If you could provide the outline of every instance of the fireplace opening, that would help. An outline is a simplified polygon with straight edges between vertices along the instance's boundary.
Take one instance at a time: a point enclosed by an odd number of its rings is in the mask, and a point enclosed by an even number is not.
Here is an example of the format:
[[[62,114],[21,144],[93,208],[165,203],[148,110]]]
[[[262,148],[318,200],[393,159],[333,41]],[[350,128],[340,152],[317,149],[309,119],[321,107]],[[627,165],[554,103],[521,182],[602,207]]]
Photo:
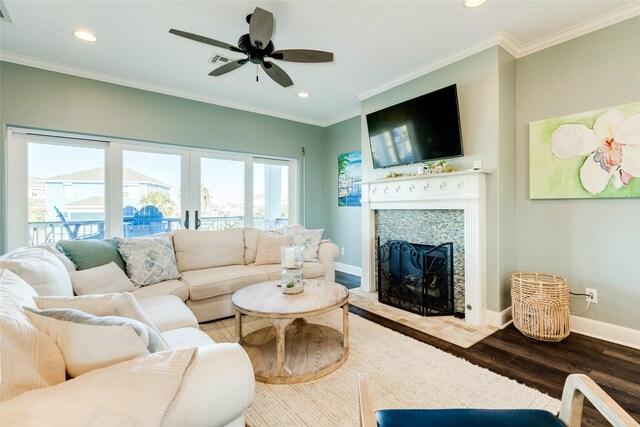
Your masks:
[[[392,240],[380,245],[378,236],[377,241],[378,252],[377,263],[378,273],[377,278],[379,302],[424,316],[454,315],[453,269],[453,242],[444,243],[437,246],[411,243],[400,240]]]

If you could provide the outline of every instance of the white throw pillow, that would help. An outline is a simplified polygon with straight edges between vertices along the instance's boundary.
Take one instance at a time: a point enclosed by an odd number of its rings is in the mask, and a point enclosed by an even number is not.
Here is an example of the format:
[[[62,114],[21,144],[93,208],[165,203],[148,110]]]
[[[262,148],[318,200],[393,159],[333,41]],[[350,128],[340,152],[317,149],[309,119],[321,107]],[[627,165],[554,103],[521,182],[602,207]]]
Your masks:
[[[98,317],[107,316],[114,316],[123,317],[139,321],[157,330],[155,326],[144,312],[134,297],[131,293],[126,292],[124,293],[117,293],[97,295],[89,295],[69,297],[34,297],[33,299],[40,310],[55,309],[75,309]]]
[[[56,256],[64,265],[68,272],[72,272],[77,270],[75,264],[65,255],[61,252],[56,249],[53,245],[47,244],[35,246],[35,248],[41,248],[46,250]]]
[[[64,359],[68,376],[74,377],[93,370],[166,349],[166,346],[156,331],[141,322],[131,319],[113,316],[99,317],[77,310],[69,309],[59,309],[39,310],[26,307],[25,312],[35,326],[53,339],[59,347]]]
[[[245,251],[244,232],[243,228],[225,230],[215,231],[175,230],[173,237],[177,261],[180,271],[189,271],[231,265],[245,265]]]
[[[298,225],[288,226],[285,229],[285,235],[291,236],[291,244],[295,246],[303,246],[303,260],[309,262],[318,262],[318,254],[317,256],[318,249],[324,229],[312,230],[307,230],[303,227]]]
[[[289,246],[291,240],[291,236],[283,236],[273,233],[263,232],[259,237],[255,260],[255,265],[274,264],[281,264],[281,247]]]
[[[131,281],[118,265],[114,262],[109,262],[111,263],[100,266],[84,270],[76,271],[69,273],[75,293],[78,295],[99,294],[123,292],[129,292],[135,289],[135,285]]]
[[[197,348],[192,347],[173,351],[160,352],[87,373],[76,379],[21,395],[2,403],[0,414],[0,426],[158,426],[166,424],[166,414],[170,412],[174,402],[181,392],[182,385],[189,379],[190,368],[197,362]],[[203,419],[191,418],[190,423],[183,419],[170,425],[190,425],[198,422],[207,423]],[[203,392],[203,388],[191,387],[189,393],[193,390],[194,396]]]
[[[6,268],[12,271],[33,287],[38,295],[73,295],[72,285],[67,270],[61,261],[54,255],[47,250],[42,248],[21,248],[0,257],[0,268]]]
[[[176,279],[180,278],[180,274],[177,268],[176,259],[172,242],[169,238],[163,237],[142,237],[129,239],[114,238],[118,246],[119,251],[126,264],[127,274],[133,283],[143,286],[157,283],[165,280]]]
[[[36,307],[33,299],[36,295],[35,290],[12,271],[0,267],[0,402],[10,399],[28,391],[61,383],[65,380],[65,367],[62,355],[54,340],[37,329],[29,320],[22,307]]]

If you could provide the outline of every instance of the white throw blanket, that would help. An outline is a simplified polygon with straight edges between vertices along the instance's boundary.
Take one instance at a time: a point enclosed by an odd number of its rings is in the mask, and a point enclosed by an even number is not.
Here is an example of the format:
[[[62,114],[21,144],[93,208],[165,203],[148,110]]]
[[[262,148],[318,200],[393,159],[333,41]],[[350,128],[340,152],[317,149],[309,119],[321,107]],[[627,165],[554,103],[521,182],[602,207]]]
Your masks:
[[[60,384],[27,392],[0,404],[0,426],[160,426],[169,411],[197,355],[197,347],[164,351],[120,363],[112,366],[92,371]]]

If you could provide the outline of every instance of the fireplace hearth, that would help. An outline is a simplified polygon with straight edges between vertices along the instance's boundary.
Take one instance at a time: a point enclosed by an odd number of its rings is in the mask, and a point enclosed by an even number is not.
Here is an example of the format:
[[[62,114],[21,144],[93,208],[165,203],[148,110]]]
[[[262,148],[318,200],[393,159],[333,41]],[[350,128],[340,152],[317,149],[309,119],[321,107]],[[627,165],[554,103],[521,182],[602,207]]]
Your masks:
[[[453,242],[445,243],[436,246],[411,243],[399,240],[392,240],[380,245],[378,240],[378,266],[378,296],[379,302],[424,316],[454,315],[453,269]]]

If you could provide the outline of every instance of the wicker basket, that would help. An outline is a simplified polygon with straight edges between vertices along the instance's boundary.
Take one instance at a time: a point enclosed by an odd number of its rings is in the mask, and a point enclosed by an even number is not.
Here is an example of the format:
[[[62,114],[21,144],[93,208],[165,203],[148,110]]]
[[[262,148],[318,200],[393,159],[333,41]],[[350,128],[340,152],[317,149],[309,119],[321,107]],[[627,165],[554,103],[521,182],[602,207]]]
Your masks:
[[[562,340],[570,334],[570,307],[569,286],[565,279],[557,276],[539,273],[524,273],[520,272],[513,275],[511,282],[512,313],[514,326],[526,336],[543,341],[557,342]]]

